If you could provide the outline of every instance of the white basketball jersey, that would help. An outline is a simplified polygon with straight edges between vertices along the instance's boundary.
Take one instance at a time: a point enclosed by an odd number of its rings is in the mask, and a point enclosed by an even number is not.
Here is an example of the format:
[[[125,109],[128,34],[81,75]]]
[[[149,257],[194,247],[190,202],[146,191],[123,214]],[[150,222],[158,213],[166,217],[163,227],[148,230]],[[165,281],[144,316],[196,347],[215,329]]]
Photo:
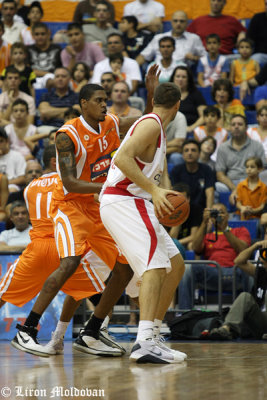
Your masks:
[[[139,187],[124,175],[118,167],[114,164],[114,160],[126,141],[134,134],[135,127],[142,121],[149,118],[155,119],[161,127],[161,131],[153,161],[151,163],[147,163],[137,158],[136,161],[142,172],[150,181],[157,185],[160,183],[161,177],[163,172],[166,153],[166,136],[163,129],[160,117],[155,112],[141,117],[131,126],[113,159],[108,174],[107,179],[103,186],[100,198],[101,198],[103,194],[111,194],[135,196],[151,200],[151,195]]]

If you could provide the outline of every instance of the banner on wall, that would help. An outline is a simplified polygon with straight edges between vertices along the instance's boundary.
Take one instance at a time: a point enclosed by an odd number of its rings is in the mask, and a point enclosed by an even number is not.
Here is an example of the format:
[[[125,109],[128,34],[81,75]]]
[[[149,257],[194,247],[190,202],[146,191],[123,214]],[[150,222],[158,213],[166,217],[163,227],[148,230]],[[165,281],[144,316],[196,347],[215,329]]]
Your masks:
[[[0,310],[0,340],[12,340],[17,333],[16,326],[17,323],[23,324],[34,304],[36,298],[35,298],[22,307],[17,307],[8,303],[5,304]],[[55,331],[56,326],[59,319],[65,297],[65,293],[59,292],[42,317],[40,321],[38,338],[41,340],[50,340],[52,331]],[[1,277],[6,273],[8,269],[14,262],[17,259],[18,255],[0,255],[0,275]],[[72,339],[72,320],[65,334],[65,339]]]

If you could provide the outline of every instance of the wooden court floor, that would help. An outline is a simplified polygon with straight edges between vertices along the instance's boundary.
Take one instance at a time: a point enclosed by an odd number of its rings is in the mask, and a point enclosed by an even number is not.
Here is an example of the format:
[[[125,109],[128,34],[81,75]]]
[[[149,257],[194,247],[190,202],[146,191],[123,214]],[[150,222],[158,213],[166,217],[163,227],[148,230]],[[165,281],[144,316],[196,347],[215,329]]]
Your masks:
[[[0,399],[61,399],[89,399],[122,400],[246,400],[267,400],[267,342],[251,343],[237,342],[221,343],[200,342],[170,343],[171,347],[186,352],[189,358],[185,364],[160,365],[140,365],[130,362],[127,355],[121,358],[100,358],[73,351],[71,342],[66,342],[64,356],[56,356],[45,359],[21,352],[15,349],[7,342],[0,342]],[[132,345],[126,342],[125,346],[128,353]]]

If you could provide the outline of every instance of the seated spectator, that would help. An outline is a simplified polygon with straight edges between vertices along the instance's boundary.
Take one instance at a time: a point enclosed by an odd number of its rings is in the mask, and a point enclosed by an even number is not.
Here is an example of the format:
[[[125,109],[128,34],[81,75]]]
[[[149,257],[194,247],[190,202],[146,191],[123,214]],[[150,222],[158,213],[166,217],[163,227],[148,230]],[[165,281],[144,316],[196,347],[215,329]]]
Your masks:
[[[217,154],[216,166],[217,176],[216,190],[219,192],[231,191],[230,202],[235,205],[236,193],[236,187],[238,183],[246,178],[245,160],[250,157],[259,157],[265,166],[265,156],[264,149],[261,143],[258,142],[249,138],[247,134],[247,125],[246,118],[241,115],[237,114],[232,116],[230,134],[231,132],[231,138],[219,146]]]
[[[31,45],[35,43],[32,32],[33,26],[37,23],[41,22],[41,20],[43,17],[43,9],[41,3],[38,1],[33,1],[30,5],[28,9],[28,13],[27,17],[29,20],[30,24],[31,25],[26,27],[21,31],[21,35],[22,41],[23,42],[25,46]]]
[[[12,108],[12,112],[11,114],[14,120],[14,123],[9,124],[4,128],[7,134],[10,142],[10,149],[16,151],[20,153],[24,156],[25,160],[33,159],[34,158],[31,151],[34,149],[31,145],[26,139],[36,134],[36,127],[28,122],[28,105],[26,101],[22,99],[18,99],[14,101]]]
[[[218,79],[213,83],[212,90],[212,97],[216,104],[215,106],[219,108],[221,115],[220,122],[219,120],[218,125],[228,130],[230,129],[230,123],[232,115],[239,114],[245,116],[245,108],[239,99],[234,99],[234,91],[233,86],[230,80],[226,79]]]
[[[20,189],[20,186],[23,186],[25,183],[25,177],[24,175],[26,166],[26,162],[23,156],[18,152],[10,149],[8,137],[6,132],[4,128],[0,127],[0,172],[6,175],[8,179],[9,191],[16,191]]]
[[[80,62],[84,62],[92,71],[95,65],[95,64],[106,58],[101,48],[97,45],[89,42],[85,42],[85,36],[80,25],[76,23],[72,23],[68,25],[67,32],[69,43],[61,52],[61,61],[63,66],[67,68],[71,71],[76,63]]]
[[[188,22],[187,15],[184,11],[177,11],[173,14],[171,22],[172,26],[172,30],[164,33],[155,35],[145,49],[141,51],[141,52],[136,59],[139,65],[142,65],[145,61],[150,62],[154,60],[157,62],[161,59],[161,55],[159,51],[159,41],[162,37],[169,36],[173,37],[175,41],[175,50],[173,54],[173,59],[178,62],[184,62],[189,65],[193,65],[198,61],[200,57],[205,55],[205,49],[201,42],[199,36],[188,32],[186,32],[187,20]]]
[[[130,87],[131,95],[137,90],[138,84],[142,79],[139,67],[136,61],[128,57],[124,57],[121,72],[126,74],[127,77],[131,84]],[[108,56],[119,53],[123,54],[124,47],[123,45],[122,38],[119,34],[113,33],[108,36],[107,47],[108,45]],[[92,78],[91,83],[95,83],[100,84],[101,77],[104,72],[112,72],[112,70],[109,62],[109,58],[106,58],[95,65]]]
[[[197,78],[198,84],[202,87],[212,86],[214,81],[220,78],[227,78],[227,73],[225,70],[225,60],[226,60],[225,56],[219,54],[219,49],[221,44],[220,37],[216,34],[211,34],[206,37],[206,46],[208,54],[201,57],[198,63],[197,70]]]
[[[35,98],[35,93],[33,85],[36,81],[36,76],[31,67],[26,62],[28,55],[27,50],[23,43],[15,42],[11,48],[11,66],[13,66],[19,71],[20,77],[20,81],[19,90]],[[4,80],[6,72],[5,68],[2,73],[2,79]],[[3,90],[6,90],[5,85],[3,85]]]
[[[113,27],[110,23],[110,19],[109,4],[105,0],[101,0],[96,3],[95,12],[96,22],[93,24],[87,24],[83,25],[83,31],[85,35],[86,42],[90,42],[97,43],[102,49],[105,55],[109,54],[108,53],[107,42],[110,34],[115,33],[119,34],[119,31]]]
[[[76,109],[72,107],[71,107],[67,109],[64,114],[64,123],[68,121],[78,117],[80,116],[80,112]],[[49,135],[49,139],[51,142],[51,131]],[[50,141],[49,144],[51,144]]]
[[[88,83],[90,76],[90,71],[87,65],[83,62],[79,62],[74,65],[74,66],[71,72],[71,83],[72,89],[74,92],[79,93],[81,89],[84,85]]]
[[[257,157],[250,157],[246,159],[245,164],[247,178],[238,184],[236,190],[237,195],[236,200],[237,214],[241,216],[241,220],[246,220],[254,218],[259,218],[263,211],[265,207],[267,200],[267,186],[260,180],[259,175],[263,168],[263,164],[261,159]]]
[[[138,20],[133,14],[128,16],[124,16],[119,24],[119,30],[123,33],[122,38],[126,54],[129,57],[135,59],[140,53],[148,44],[152,40],[153,35],[146,32],[142,30],[137,30]]]
[[[88,24],[94,24],[96,23],[96,19],[95,15],[96,5],[98,4],[99,0],[96,1],[92,0],[83,0],[78,3],[75,9],[74,15],[73,18],[73,22],[78,23],[83,25]],[[114,6],[110,1],[106,0],[106,2],[108,9],[109,16],[108,21],[109,22],[113,25],[115,20],[115,10]]]
[[[111,72],[105,72],[101,74],[101,79],[100,83],[101,85],[104,89],[108,97],[107,105],[110,106],[111,104],[111,93],[113,85],[116,83],[116,79],[115,75]]]
[[[4,24],[4,32],[3,39],[7,42],[11,44],[21,41],[21,37],[20,35],[22,30],[26,28],[26,26],[24,23],[20,22],[14,20],[14,17],[17,11],[17,5],[15,0],[3,0],[2,3],[1,14],[2,12],[2,20]]]
[[[31,241],[29,234],[29,232],[32,228],[30,224],[28,211],[25,202],[17,201],[12,203],[10,211],[10,218],[14,225],[14,229],[5,230],[0,233],[0,252],[22,252]]]
[[[191,132],[198,126],[203,124],[203,111],[206,105],[205,101],[200,91],[196,88],[191,70],[187,67],[183,66],[179,66],[174,69],[170,81],[175,83],[179,88],[181,92],[181,100],[180,111],[185,115],[187,122],[187,131]]]
[[[266,309],[267,305],[266,301],[267,277],[267,266],[266,259],[261,257],[258,250],[267,248],[266,232],[265,234],[265,240],[256,242],[251,246],[242,251],[235,259],[235,265],[245,273],[254,278],[254,285],[251,293],[246,292],[242,292],[235,300],[226,316],[223,324],[221,327],[212,329],[209,335],[209,339],[214,340],[229,340],[241,337],[241,338],[266,339],[267,327],[267,314]],[[255,250],[257,255],[256,258],[260,260],[258,265],[253,264],[249,261],[252,257]]]
[[[254,44],[254,53],[251,57],[261,65],[267,64],[267,46],[266,42],[267,32],[267,4],[265,1],[265,11],[260,13],[254,14],[250,21],[247,33],[248,38],[252,40]]]
[[[175,40],[170,36],[165,36],[167,37],[162,37],[159,41],[159,50],[162,57],[157,63],[159,66],[160,70],[159,83],[162,83],[170,81],[170,79],[174,70],[177,66],[178,65],[182,65],[186,66],[187,65],[182,62],[174,61],[173,57],[173,53],[175,50]],[[147,70],[147,72],[154,63],[155,65],[155,60],[148,65]]]
[[[216,107],[212,106],[208,106],[203,110],[203,115],[204,125],[194,128],[194,139],[200,142],[207,137],[213,137],[216,141],[217,145],[215,151],[212,155],[211,159],[216,162],[217,151],[218,147],[225,141],[227,140],[228,133],[224,128],[218,127],[218,123],[220,119],[220,110]]]
[[[258,141],[263,145],[265,153],[266,161],[267,159],[267,105],[263,106],[257,110],[257,118],[258,126],[248,127],[247,131],[247,135],[252,139]]]
[[[153,33],[155,33],[162,30],[162,21],[165,16],[165,8],[163,4],[157,1],[151,0],[137,0],[130,2],[124,6],[123,16],[128,16],[135,15],[138,21],[138,25],[137,29],[140,30],[144,29]]]
[[[215,162],[212,158],[213,155],[216,151],[217,142],[215,138],[212,136],[207,136],[201,140],[200,143],[200,149],[199,162],[200,162],[207,165],[215,172]]]
[[[119,117],[139,117],[143,114],[140,110],[130,106],[129,103],[129,94],[130,96],[129,88],[126,82],[122,81],[114,84],[112,88],[111,95],[112,105],[108,109],[109,112],[118,116]]]
[[[116,78],[116,82],[125,81],[127,82],[127,78],[126,74],[121,71],[123,63],[124,58],[122,54],[120,53],[116,53],[118,54],[111,54],[109,57],[109,62],[112,72]],[[131,85],[131,81],[129,81],[130,86]]]
[[[54,72],[55,68],[61,66],[61,62],[60,58],[61,46],[51,43],[50,38],[50,33],[48,27],[44,23],[40,22],[33,25],[32,32],[35,43],[29,46],[27,46],[29,55],[29,63],[35,73],[37,77],[42,77],[46,74],[50,72]]]
[[[217,203],[212,206],[212,210],[216,210],[220,213],[217,218],[212,217],[211,211],[208,207],[204,210],[202,223],[195,234],[193,239],[192,248],[198,255],[202,255],[205,260],[211,260],[217,262],[222,268],[222,289],[232,291],[234,266],[234,261],[238,254],[246,248],[250,246],[251,242],[249,231],[244,227],[230,228],[228,225],[229,216],[225,204]],[[203,287],[204,277],[206,277],[207,290],[217,290],[218,286],[218,270],[212,265],[199,265],[190,265],[186,267],[185,273],[179,285],[179,309],[191,309],[193,306],[194,293],[196,287]],[[237,289],[243,289],[243,275],[239,268],[236,272],[236,281]],[[217,236],[213,229],[211,233],[207,233],[208,226],[212,224],[213,226],[217,225]]]
[[[267,105],[267,85],[265,84],[261,86],[259,86],[255,89],[254,96],[254,101],[255,107],[257,111],[264,106]],[[267,65],[266,66],[267,68]]]
[[[0,74],[2,74],[2,72],[9,64],[10,66],[10,59],[11,55],[10,54],[11,44],[6,41],[3,39],[4,31],[4,25],[2,21],[0,21]]]
[[[175,226],[170,229],[169,234],[173,239],[178,239],[180,243],[188,250],[192,250],[192,242],[195,234],[202,221],[202,211],[201,207],[196,204],[192,204],[190,207],[190,213],[186,221],[181,225]],[[181,182],[174,185],[173,189],[183,194],[189,201],[191,200],[190,191],[190,185]]]
[[[238,51],[240,55],[240,58],[232,61],[230,68],[230,74],[229,78],[235,86],[242,85],[243,82],[247,82],[255,77],[260,71],[260,66],[255,60],[251,58],[253,47],[252,42],[248,39],[241,39],[238,44]],[[240,96],[240,100],[243,100],[247,93],[247,92],[241,89]]]
[[[190,196],[192,204],[197,204],[203,208],[211,208],[214,201],[214,195],[215,177],[210,167],[198,161],[199,157],[200,149],[199,143],[193,139],[189,139],[184,142],[182,146],[182,155],[185,163],[174,166],[170,174],[171,183],[173,187],[180,182],[188,184],[190,188]]]
[[[175,165],[180,164],[184,162],[182,155],[182,146],[186,138],[187,132],[187,124],[185,116],[179,111],[178,111],[173,121],[171,121],[167,127],[166,132],[166,137],[167,141],[166,146],[166,152],[168,163]]]
[[[188,27],[186,31],[199,35],[204,45],[206,45],[205,41],[206,37],[210,34],[215,33],[220,37],[221,41],[221,46],[219,52],[224,55],[229,55],[233,53],[233,50],[238,42],[245,37],[245,32],[246,30],[242,24],[235,18],[231,16],[222,14],[223,9],[226,3],[226,0],[210,0],[210,13],[207,15],[201,16],[193,20]]]
[[[42,121],[47,125],[48,125],[49,131],[53,130],[49,127],[60,127],[64,122],[64,112],[70,107],[76,106],[75,108],[79,109],[78,100],[78,95],[72,91],[69,87],[70,79],[70,74],[67,68],[62,67],[55,70],[55,76],[54,83],[55,87],[51,89],[48,93],[43,94],[41,101],[39,105],[40,116]],[[42,126],[38,130],[46,129]]]
[[[9,194],[8,185],[8,179],[6,175],[1,173],[0,174],[0,221],[6,221],[6,214],[5,209],[7,202]]]
[[[33,123],[34,121],[36,109],[35,108],[35,102],[33,97],[19,90],[20,82],[21,84],[20,73],[14,66],[10,66],[6,68],[5,78],[4,81],[4,85],[6,89],[3,93],[0,94],[0,125],[3,126],[15,121],[14,120],[11,115],[13,103],[19,98],[24,100],[27,102],[29,111],[28,120],[29,123]]]

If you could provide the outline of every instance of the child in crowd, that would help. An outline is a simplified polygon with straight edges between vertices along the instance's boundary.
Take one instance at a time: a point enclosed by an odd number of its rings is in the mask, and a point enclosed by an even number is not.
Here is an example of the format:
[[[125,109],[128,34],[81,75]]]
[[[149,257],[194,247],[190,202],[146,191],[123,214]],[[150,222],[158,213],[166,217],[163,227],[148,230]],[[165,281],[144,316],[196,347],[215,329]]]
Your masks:
[[[261,142],[263,146],[265,151],[265,156],[267,160],[267,106],[262,106],[257,112],[257,116],[258,126],[254,127],[249,127],[247,131],[248,136],[252,139]]]
[[[218,122],[221,116],[220,111],[217,107],[212,106],[208,106],[203,110],[204,125],[194,128],[194,139],[200,142],[201,141],[208,136],[212,136],[215,140],[216,138],[217,145],[216,149],[211,158],[211,159],[216,162],[217,150],[221,143],[227,140],[227,136],[228,134],[225,128],[218,127]]]
[[[29,7],[28,18],[30,22],[30,26],[25,28],[21,32],[21,39],[25,46],[34,44],[36,42],[35,41],[32,35],[32,29],[35,24],[41,21],[41,20],[43,16],[43,9],[39,1],[33,1]]]
[[[259,218],[264,208],[267,201],[267,187],[259,178],[259,174],[263,168],[263,164],[261,159],[256,157],[249,157],[245,163],[247,178],[239,183],[236,190],[237,192],[237,197],[236,201],[237,213],[241,215],[241,220],[245,220],[255,218]]]
[[[116,80],[117,82],[122,81],[126,81],[126,74],[121,72],[121,70],[123,62],[124,59],[122,54],[118,53],[119,54],[113,54],[109,56],[109,61],[111,69],[113,73],[116,77]]]
[[[0,74],[2,74],[2,72],[10,63],[10,54],[11,44],[8,43],[2,39],[2,37],[4,33],[4,25],[2,21],[0,21]],[[0,79],[0,87],[2,87],[2,82]]]
[[[11,48],[11,65],[15,67],[19,71],[21,82],[19,88],[19,90],[35,98],[35,92],[33,86],[36,80],[36,76],[31,67],[27,63],[27,50],[24,44],[19,42],[15,42]],[[6,68],[2,73],[2,79],[4,79],[6,74]]]
[[[252,40],[245,38],[239,41],[238,46],[238,51],[240,55],[240,58],[232,61],[230,68],[230,74],[229,78],[234,85],[235,86],[241,85],[243,81],[248,81],[256,76],[260,71],[260,67],[257,61],[253,60],[251,57],[253,50]]]
[[[36,134],[36,127],[28,122],[28,113],[29,115],[28,105],[26,101],[22,99],[16,99],[12,106],[12,116],[15,122],[10,124],[5,127],[5,130],[8,136],[10,143],[10,149],[20,152],[24,156],[25,160],[33,159],[34,158],[31,152],[34,148],[31,143],[31,142],[26,139]]]
[[[72,88],[74,92],[79,93],[82,87],[87,84],[90,77],[90,71],[88,66],[83,62],[79,62],[74,65],[74,66],[71,72],[71,82]]]
[[[212,136],[206,136],[200,143],[200,149],[199,162],[206,164],[211,167],[212,170],[215,171],[215,161],[213,161],[211,157],[214,153],[216,149],[217,145],[217,143],[216,139]]]
[[[216,79],[223,78],[227,78],[227,73],[225,69],[225,56],[219,54],[219,50],[221,43],[220,38],[216,33],[207,35],[206,40],[206,46],[208,54],[200,58],[197,68],[197,79],[199,86],[204,87],[211,86]]]

